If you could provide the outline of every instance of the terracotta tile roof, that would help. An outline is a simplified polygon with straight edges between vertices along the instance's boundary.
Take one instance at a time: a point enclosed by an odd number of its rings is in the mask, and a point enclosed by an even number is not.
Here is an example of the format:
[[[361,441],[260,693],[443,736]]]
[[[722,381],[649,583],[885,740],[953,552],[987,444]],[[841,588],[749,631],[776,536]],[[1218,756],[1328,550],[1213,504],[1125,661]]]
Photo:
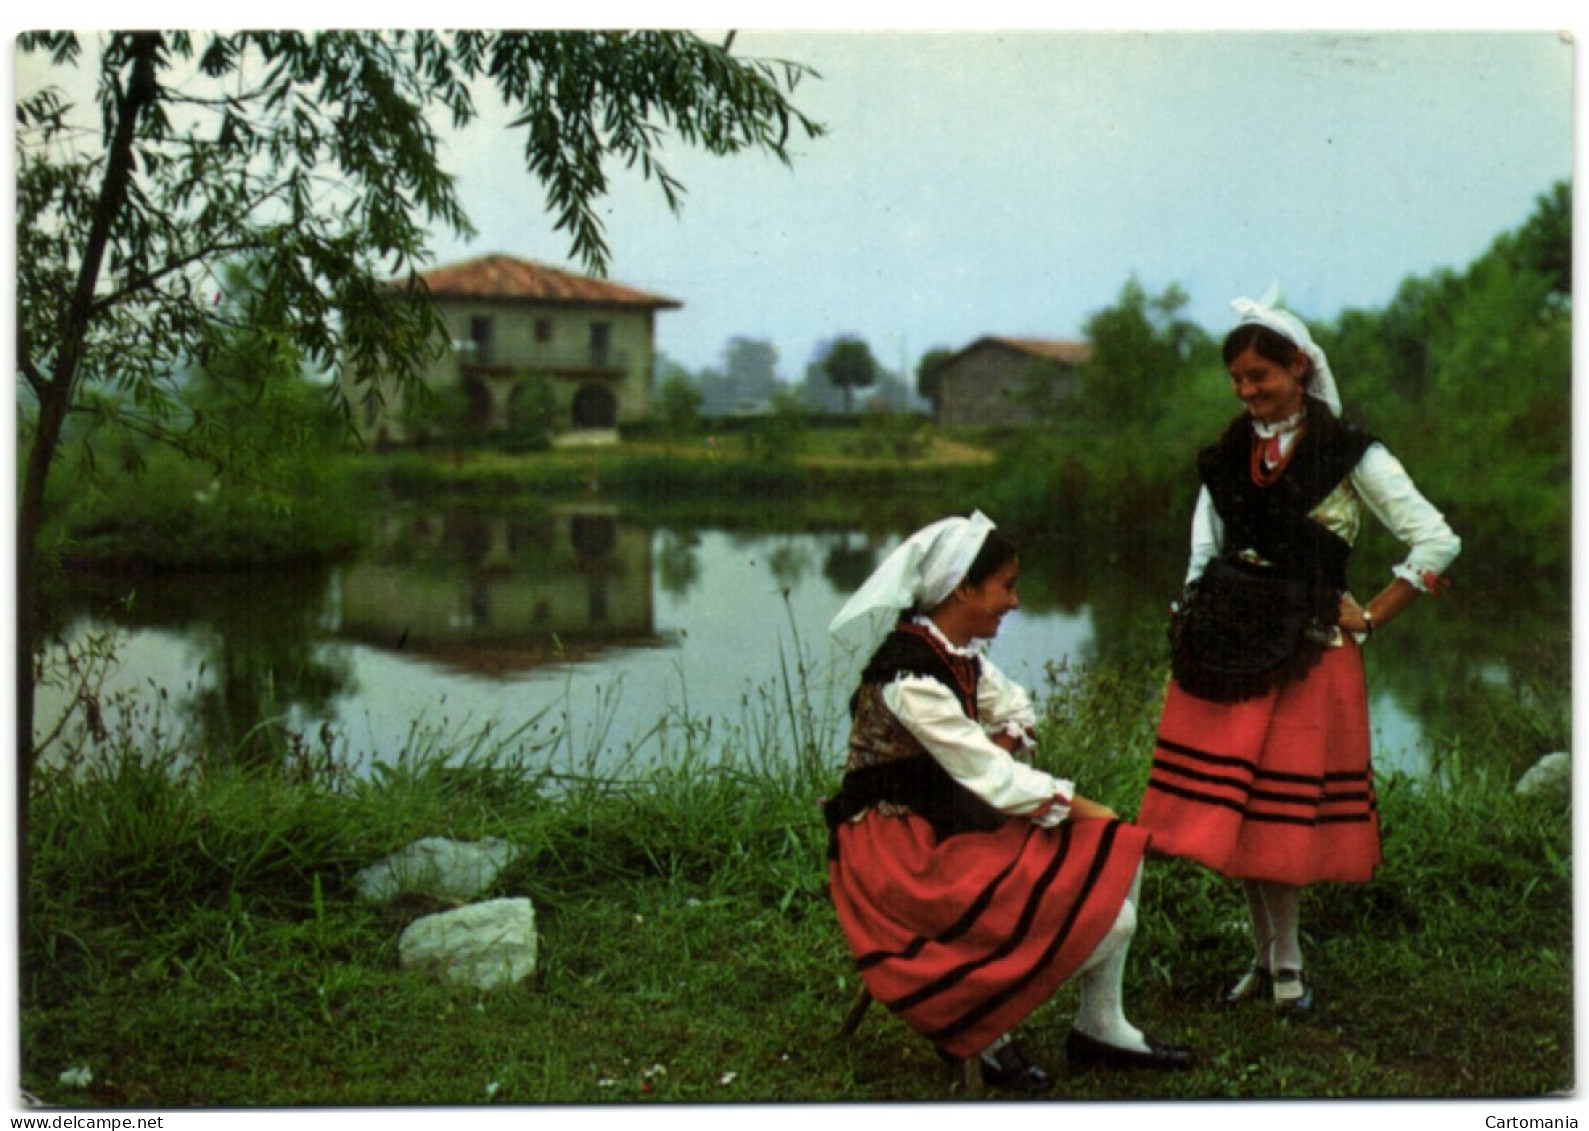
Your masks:
[[[490,254],[461,262],[442,266],[423,273],[421,277],[436,298],[464,298],[580,305],[622,305],[669,309],[683,306],[678,300],[645,292],[610,281],[575,274],[528,260],[500,254]]]
[[[1021,338],[998,336],[987,336],[978,340],[960,352],[964,353],[986,344],[995,344],[1042,359],[1055,361],[1067,365],[1083,365],[1091,359],[1093,351],[1090,343],[1056,339]]]

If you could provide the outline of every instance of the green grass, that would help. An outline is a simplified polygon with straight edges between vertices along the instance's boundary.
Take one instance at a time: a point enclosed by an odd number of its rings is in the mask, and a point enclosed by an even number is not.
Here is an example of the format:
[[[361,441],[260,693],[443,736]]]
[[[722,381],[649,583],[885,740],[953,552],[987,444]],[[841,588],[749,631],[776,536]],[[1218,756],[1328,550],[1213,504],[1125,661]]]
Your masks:
[[[620,781],[549,768],[547,751],[520,734],[441,738],[417,734],[409,755],[378,771],[355,775],[325,759],[293,759],[270,774],[133,752],[115,739],[40,777],[34,808],[32,908],[22,981],[22,1087],[48,1101],[91,1107],[564,1104],[921,1100],[959,1096],[959,1076],[879,1006],[847,1043],[835,1035],[856,980],[825,890],[825,833],[816,800],[835,784],[833,728],[774,694],[765,718],[675,726],[659,770],[633,766]],[[1076,992],[1067,985],[1022,1028],[1031,1052],[1060,1071],[1054,1099],[1539,1097],[1572,1087],[1570,805],[1561,798],[1523,798],[1471,765],[1445,787],[1381,781],[1387,863],[1371,884],[1314,889],[1304,900],[1305,945],[1322,1000],[1316,1020],[1279,1024],[1260,1003],[1222,1011],[1217,993],[1248,958],[1241,901],[1233,886],[1195,867],[1155,858],[1145,872],[1141,924],[1128,968],[1127,1010],[1142,1027],[1195,1045],[1198,1068],[1175,1076],[1065,1074],[1062,1047]],[[540,970],[517,988],[481,994],[398,969],[395,942],[424,900],[369,907],[352,890],[356,871],[420,835],[509,838],[525,850],[489,893],[533,898],[542,939]],[[1140,798],[1161,676],[1149,669],[1059,672],[1045,697],[1045,759],[1128,816]],[[83,1064],[94,1076],[85,1090],[62,1086],[60,1072]]]

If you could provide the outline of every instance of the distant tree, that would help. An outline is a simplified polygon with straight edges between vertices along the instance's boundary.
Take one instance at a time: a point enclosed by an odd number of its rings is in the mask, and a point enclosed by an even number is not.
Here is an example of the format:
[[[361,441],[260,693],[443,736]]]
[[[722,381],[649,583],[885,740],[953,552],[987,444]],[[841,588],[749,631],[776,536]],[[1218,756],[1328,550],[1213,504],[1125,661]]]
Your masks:
[[[1530,546],[1536,564],[1562,569],[1570,560],[1572,480],[1572,316],[1570,296],[1561,290],[1571,265],[1560,253],[1569,242],[1560,192],[1541,199],[1533,217],[1517,232],[1504,234],[1454,284],[1437,321],[1439,332],[1429,345],[1431,365],[1415,474],[1461,508],[1462,516],[1484,529],[1516,532],[1514,544]]]
[[[916,377],[916,389],[919,396],[933,405],[936,410],[941,388],[944,363],[954,356],[956,351],[943,347],[935,347],[924,354],[918,362]]]
[[[844,411],[848,413],[852,411],[854,389],[869,387],[877,381],[880,368],[868,345],[861,339],[854,337],[842,337],[833,343],[820,365],[823,373],[831,383],[844,391]]]
[[[1180,287],[1173,285],[1154,298],[1133,278],[1124,285],[1116,305],[1090,316],[1084,327],[1085,335],[1093,348],[1092,358],[1082,371],[1083,394],[1077,410],[1097,426],[1138,428],[1172,408],[1178,388],[1208,360],[1209,338],[1197,325],[1179,316],[1189,300]]]
[[[733,411],[735,403],[734,387],[729,379],[723,373],[713,368],[709,367],[700,371],[696,378],[696,382],[701,390],[703,399],[702,408],[703,415],[714,417],[727,415]]]
[[[1572,292],[1572,191],[1569,181],[1560,181],[1537,200],[1535,212],[1515,235],[1502,238],[1496,250],[1514,261],[1519,267],[1538,271],[1549,280],[1553,304],[1570,304]]]
[[[1516,230],[1501,234],[1466,271],[1442,270],[1428,277],[1405,279],[1384,311],[1346,311],[1327,345],[1332,366],[1342,377],[1346,414],[1386,439],[1438,505],[1448,508],[1454,525],[1487,531],[1487,563],[1507,560],[1530,577],[1556,576],[1570,562],[1572,451],[1571,197],[1564,183],[1539,198],[1532,216]]]
[[[814,345],[804,369],[803,377],[796,386],[799,397],[811,412],[836,413],[842,411],[844,404],[843,392],[834,385],[823,369],[823,364],[833,345],[833,339],[819,341]]]
[[[787,99],[807,70],[796,64],[739,59],[723,44],[676,31],[586,32],[484,30],[456,32],[108,32],[89,53],[74,33],[50,32],[21,35],[16,55],[16,336],[22,464],[18,498],[17,781],[20,891],[27,891],[26,846],[34,735],[34,660],[41,644],[37,581],[47,485],[70,413],[119,411],[127,423],[200,457],[226,441],[186,410],[181,372],[208,362],[238,312],[222,299],[221,264],[247,260],[262,283],[246,315],[281,341],[269,377],[295,376],[300,365],[351,376],[369,390],[376,375],[408,382],[445,340],[442,322],[419,279],[432,225],[469,233],[453,174],[443,169],[438,121],[459,130],[477,119],[474,90],[487,89],[513,109],[527,171],[543,185],[556,224],[588,267],[601,272],[609,257],[599,211],[609,160],[639,169],[676,209],[684,189],[660,159],[673,138],[720,155],[760,149],[787,161],[791,131],[822,132]],[[58,85],[34,77],[85,63],[94,70],[98,114],[81,117]],[[115,402],[92,395],[107,386],[124,392]]]
[[[1415,423],[1433,386],[1436,343],[1447,335],[1450,316],[1459,301],[1460,283],[1455,271],[1443,270],[1427,276],[1403,279],[1389,305],[1377,312],[1347,310],[1337,320],[1335,332],[1327,348],[1333,369],[1350,382],[1350,389],[1342,389],[1348,415],[1362,423],[1403,435],[1404,426]]]
[[[909,385],[900,375],[885,369],[879,369],[876,379],[863,407],[865,411],[875,412],[896,413],[903,412],[910,408],[912,399]]]
[[[703,394],[685,370],[676,367],[664,377],[658,390],[655,412],[669,441],[676,442],[699,432]]]
[[[770,403],[779,387],[776,372],[778,353],[773,343],[736,336],[729,341],[724,353],[724,374],[733,388],[735,402]]]

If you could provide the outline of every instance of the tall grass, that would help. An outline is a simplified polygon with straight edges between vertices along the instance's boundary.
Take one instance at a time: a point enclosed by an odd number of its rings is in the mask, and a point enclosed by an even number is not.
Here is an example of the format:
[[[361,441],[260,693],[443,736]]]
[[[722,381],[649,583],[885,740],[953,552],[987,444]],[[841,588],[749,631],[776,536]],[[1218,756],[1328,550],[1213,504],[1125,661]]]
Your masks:
[[[570,1103],[916,1099],[953,1095],[959,1083],[920,1040],[878,1008],[849,1044],[832,1040],[856,976],[826,896],[826,830],[815,801],[837,782],[841,722],[810,713],[812,671],[793,643],[779,684],[746,696],[739,719],[703,719],[680,706],[644,737],[612,736],[638,753],[614,772],[557,720],[461,732],[417,723],[404,750],[373,767],[283,763],[268,771],[147,750],[114,728],[79,732],[79,746],[40,775],[34,809],[33,915],[24,944],[23,1087],[50,1101],[96,1106]],[[1507,782],[1475,768],[1436,782],[1380,781],[1387,863],[1372,884],[1312,890],[1304,905],[1305,943],[1325,1006],[1317,1023],[1280,1027],[1261,1008],[1221,1013],[1213,999],[1248,956],[1239,894],[1216,876],[1160,858],[1149,862],[1127,986],[1129,1012],[1144,1028],[1190,1040],[1201,1052],[1198,1070],[1172,1076],[1067,1076],[1057,1098],[1541,1096],[1572,1085],[1570,823],[1565,799],[1515,796]],[[403,924],[434,905],[406,898],[381,908],[359,901],[355,872],[420,835],[506,838],[524,850],[486,895],[530,895],[542,935],[542,968],[528,984],[490,994],[450,987],[396,967],[396,940]],[[1128,817],[1139,801],[1163,677],[1148,667],[1055,669],[1041,697],[1043,761]],[[1074,996],[1068,985],[1024,1027],[1034,1054],[1057,1065]],[[94,1072],[87,1089],[67,1090],[58,1074],[80,1064]]]

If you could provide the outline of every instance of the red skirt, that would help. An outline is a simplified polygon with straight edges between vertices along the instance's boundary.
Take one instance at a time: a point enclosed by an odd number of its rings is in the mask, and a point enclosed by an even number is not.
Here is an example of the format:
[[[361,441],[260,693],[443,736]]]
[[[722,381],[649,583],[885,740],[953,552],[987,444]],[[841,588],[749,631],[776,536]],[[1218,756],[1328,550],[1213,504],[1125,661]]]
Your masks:
[[[1154,850],[1196,861],[1225,876],[1302,886],[1325,881],[1365,882],[1381,860],[1378,814],[1371,760],[1371,744],[1361,652],[1351,640],[1329,650],[1308,676],[1256,698],[1228,705],[1196,698],[1172,683],[1166,699],[1151,772],[1137,822],[1152,834]]]
[[[837,914],[870,994],[949,1054],[969,1058],[1019,1023],[1071,976],[1109,931],[1131,889],[1149,838],[1138,828],[1117,820],[1067,820],[1051,830],[1014,818],[992,832],[965,832],[939,841],[926,820],[914,815],[884,816],[874,811],[837,829],[838,855],[830,864],[831,891]]]

